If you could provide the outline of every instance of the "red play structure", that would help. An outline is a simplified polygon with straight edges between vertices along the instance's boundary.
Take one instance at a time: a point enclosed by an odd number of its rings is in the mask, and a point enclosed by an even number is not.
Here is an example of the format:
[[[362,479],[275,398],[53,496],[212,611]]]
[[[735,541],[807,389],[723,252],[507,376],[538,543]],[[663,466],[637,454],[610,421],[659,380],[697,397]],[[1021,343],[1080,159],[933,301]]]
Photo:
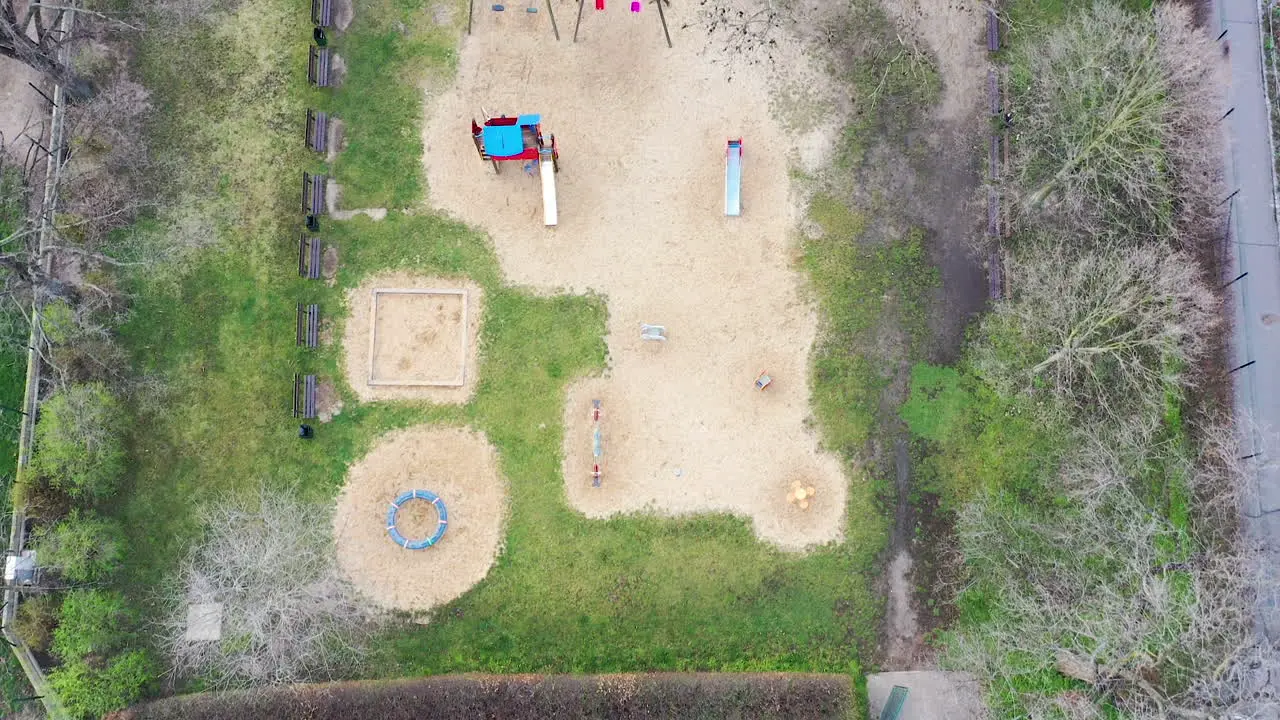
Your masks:
[[[472,119],[471,130],[476,148],[482,159],[493,163],[495,171],[499,171],[499,162],[513,161],[542,162],[549,156],[554,170],[558,171],[558,151],[554,135],[550,135],[550,141],[545,140],[540,127],[540,115],[518,115],[514,118],[503,116],[486,120],[482,128]]]

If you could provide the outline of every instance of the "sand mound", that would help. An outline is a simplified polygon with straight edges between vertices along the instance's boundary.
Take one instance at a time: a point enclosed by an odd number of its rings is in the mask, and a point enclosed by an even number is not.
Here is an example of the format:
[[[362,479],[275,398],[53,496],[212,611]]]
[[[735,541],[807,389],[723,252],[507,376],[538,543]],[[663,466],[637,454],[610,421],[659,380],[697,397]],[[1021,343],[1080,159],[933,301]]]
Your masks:
[[[457,598],[486,576],[500,549],[507,506],[506,484],[499,474],[497,456],[483,435],[466,429],[421,426],[392,432],[349,470],[346,485],[339,496],[333,522],[339,565],[356,587],[380,607],[403,610],[427,610]],[[447,506],[448,527],[441,541],[432,548],[415,551],[398,547],[387,534],[385,521],[390,502],[404,490],[424,489],[436,493]],[[436,513],[425,501],[405,504],[397,526],[410,539],[428,536],[436,526]]]
[[[349,384],[361,400],[418,399],[441,403],[465,403],[474,391],[478,365],[477,347],[484,292],[470,281],[413,275],[408,273],[388,273],[371,277],[347,294],[348,315],[344,333],[344,370]]]

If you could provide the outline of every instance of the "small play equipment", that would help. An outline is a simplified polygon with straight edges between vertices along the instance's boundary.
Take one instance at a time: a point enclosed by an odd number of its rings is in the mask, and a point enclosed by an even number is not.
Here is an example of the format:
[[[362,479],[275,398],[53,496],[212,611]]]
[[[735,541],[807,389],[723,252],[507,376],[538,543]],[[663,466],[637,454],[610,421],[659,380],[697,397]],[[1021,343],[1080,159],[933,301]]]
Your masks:
[[[670,5],[670,0],[650,0],[657,5],[665,39],[669,48],[673,47],[663,7]],[[574,29],[573,42],[577,42],[586,0],[578,0],[578,11]],[[632,14],[639,14],[642,9],[642,0],[630,0],[629,9]],[[602,12],[606,10],[606,0],[594,0],[594,6],[596,11]]]
[[[543,136],[540,126],[540,115],[530,114],[513,118],[505,116],[487,119],[482,127],[472,120],[471,127],[473,141],[481,158],[492,163],[496,173],[500,171],[500,162],[520,162],[527,167],[533,164],[539,165],[543,188],[544,224],[552,227],[558,223],[558,213],[555,184],[555,174],[558,170],[558,148],[554,134],[549,135],[549,140]]]
[[[558,42],[560,38],[551,2],[551,0],[547,0],[547,13],[550,19],[555,38]],[[471,35],[474,21],[474,16],[475,0],[469,0],[467,34]],[[537,0],[528,0],[530,4],[523,8],[525,14],[532,16],[536,16],[539,12],[538,7],[534,4]],[[499,3],[495,3],[490,6],[491,11],[495,13],[504,13],[510,7]]]
[[[741,216],[741,208],[742,150],[742,138],[728,140],[726,151],[725,210],[725,216]]]
[[[666,335],[666,330],[665,326],[657,325],[653,325],[641,323],[641,340],[664,342],[667,340]]]
[[[788,503],[796,505],[802,510],[806,511],[809,509],[810,503],[815,496],[815,487],[804,485],[798,481],[794,481],[792,486],[786,497]]]
[[[591,417],[593,424],[593,431],[592,436],[594,461],[591,475],[592,479],[592,487],[600,487],[602,475],[600,460],[602,453],[602,434],[600,423],[602,416],[602,407],[600,399],[592,399],[592,406]]]
[[[446,506],[436,494],[425,490],[410,490],[402,493],[391,503],[387,516],[387,531],[392,540],[403,548],[411,550],[420,550],[432,547],[439,542],[446,530],[448,523]],[[434,505],[437,512],[438,520],[435,532],[427,538],[412,541],[404,537],[397,528],[397,519],[399,510],[404,504],[416,500],[426,501]]]
[[[757,390],[763,391],[771,384],[772,378],[767,373],[767,371],[762,371],[757,377],[754,382],[754,385]]]

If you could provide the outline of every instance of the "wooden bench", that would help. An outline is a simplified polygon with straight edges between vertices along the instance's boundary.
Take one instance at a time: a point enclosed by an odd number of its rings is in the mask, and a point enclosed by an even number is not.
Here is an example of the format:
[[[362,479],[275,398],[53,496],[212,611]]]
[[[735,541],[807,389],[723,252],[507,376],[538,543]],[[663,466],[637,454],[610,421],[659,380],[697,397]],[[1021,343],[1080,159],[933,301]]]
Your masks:
[[[308,109],[306,120],[305,140],[308,148],[314,151],[323,153],[327,151],[328,145],[329,120],[326,112]]]
[[[308,79],[311,84],[317,87],[329,87],[331,78],[331,54],[329,49],[312,45],[310,48],[308,68]]]
[[[299,263],[298,268],[300,277],[308,279],[317,279],[321,278],[323,242],[317,238],[313,238],[301,232],[299,247]]]
[[[311,16],[314,24],[320,27],[330,27],[332,23],[332,0],[312,0]]]
[[[296,339],[296,345],[311,348],[318,347],[319,315],[318,305],[298,303],[297,308]]]
[[[326,201],[325,197],[327,181],[327,175],[313,175],[304,171],[303,175],[302,204],[304,214],[312,216],[322,215],[325,211]]]
[[[908,688],[901,686],[894,686],[881,711],[879,718],[881,720],[899,720],[908,695]]]
[[[988,200],[988,220],[987,235],[993,237],[999,236],[999,199],[998,194],[995,188],[990,188]]]
[[[297,418],[310,419],[317,417],[316,406],[316,400],[317,380],[315,375],[302,375],[295,373],[294,378],[293,407],[293,417]]]
[[[988,261],[989,299],[994,300],[999,300],[1003,298],[1003,268],[1001,262],[1001,256],[998,248],[991,250]]]
[[[992,135],[990,143],[989,160],[989,165],[990,179],[994,182],[1000,180],[1000,135]]]
[[[1000,22],[995,8],[988,8],[987,28],[988,46],[988,50],[993,53],[998,51],[1001,45],[1000,38]]]
[[[990,69],[988,75],[988,89],[990,108],[990,114],[995,115],[1000,114],[1001,101],[999,90],[999,80],[998,75],[995,69]]]

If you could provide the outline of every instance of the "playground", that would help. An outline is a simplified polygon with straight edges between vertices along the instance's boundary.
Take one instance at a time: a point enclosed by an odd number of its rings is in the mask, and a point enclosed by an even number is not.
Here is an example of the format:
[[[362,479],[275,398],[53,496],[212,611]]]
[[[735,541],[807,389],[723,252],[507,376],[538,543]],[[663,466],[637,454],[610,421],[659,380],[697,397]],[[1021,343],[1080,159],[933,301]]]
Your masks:
[[[464,429],[420,425],[385,435],[367,455],[350,467],[344,488],[338,499],[333,521],[339,561],[346,575],[364,595],[384,609],[424,611],[457,598],[486,575],[499,552],[507,510],[507,485],[498,472],[497,457],[484,435]]]
[[[577,4],[555,4],[561,40],[556,42],[547,13],[496,13],[478,2],[473,31],[462,43],[456,81],[445,90],[428,90],[425,163],[431,204],[489,234],[507,279],[540,292],[598,292],[607,298],[609,366],[603,375],[572,383],[564,410],[563,477],[570,504],[591,518],[650,510],[667,516],[724,511],[750,518],[757,536],[785,549],[798,550],[842,538],[848,479],[835,456],[820,450],[810,419],[810,356],[819,323],[796,264],[797,228],[806,197],[789,176],[789,166],[820,166],[828,155],[837,126],[816,121],[800,131],[785,126],[770,98],[801,87],[812,98],[831,93],[830,81],[806,60],[801,42],[781,32],[769,48],[770,72],[744,72],[755,50],[707,40],[707,33],[674,30],[707,24],[697,4],[672,5],[663,10],[676,42],[668,49],[655,5],[646,2],[637,14],[625,3],[610,2],[602,12],[587,2],[577,44],[570,41]],[[466,119],[536,112],[544,132],[554,133],[559,159],[556,226],[544,221],[544,199],[535,173],[481,161]],[[740,195],[726,192],[726,147],[740,163]],[[817,494],[804,508],[786,501],[796,481]],[[641,339],[642,323],[664,327],[663,340]],[[754,385],[763,370],[773,380],[764,391]]]
[[[477,368],[477,345],[483,297],[481,289],[471,282],[387,272],[370,278],[346,295],[350,313],[344,334],[345,368],[348,382],[362,400],[421,399],[444,403],[463,403],[472,395]]]

